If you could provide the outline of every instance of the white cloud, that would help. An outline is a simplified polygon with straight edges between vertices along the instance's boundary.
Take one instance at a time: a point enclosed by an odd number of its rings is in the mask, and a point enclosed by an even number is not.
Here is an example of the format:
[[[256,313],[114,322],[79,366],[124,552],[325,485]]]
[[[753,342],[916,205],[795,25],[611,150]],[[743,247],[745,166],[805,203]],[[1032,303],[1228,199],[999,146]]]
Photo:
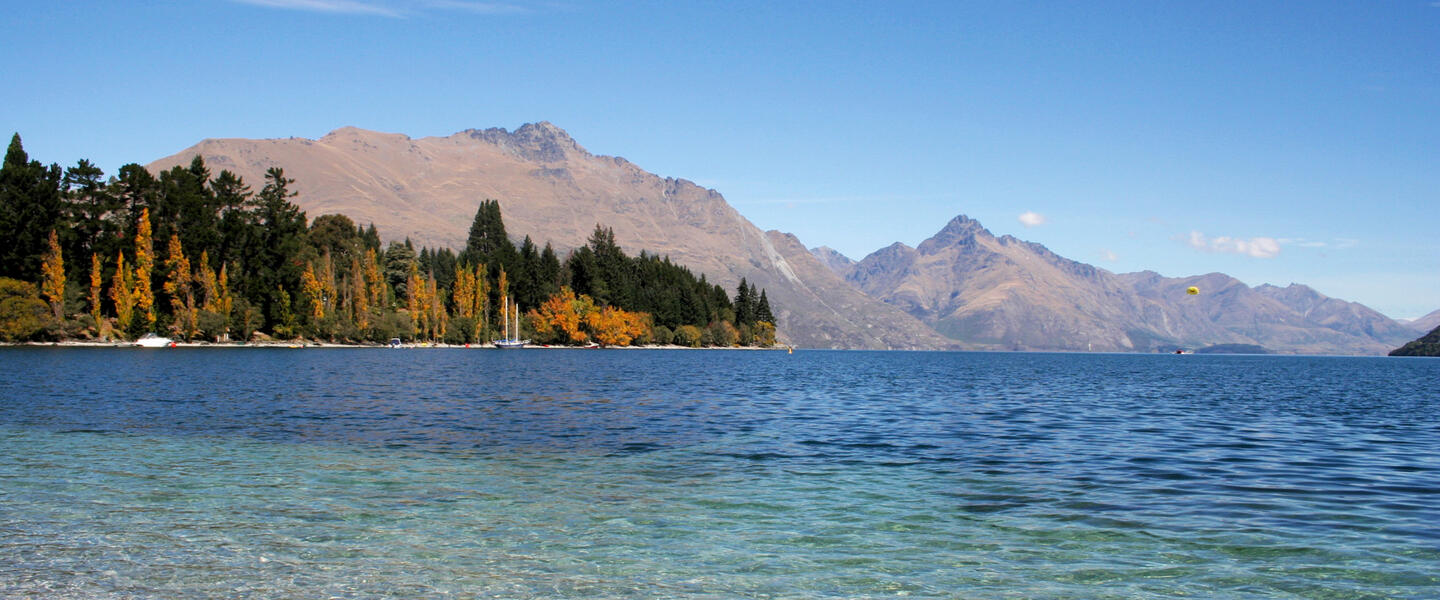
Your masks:
[[[524,7],[513,4],[464,0],[425,0],[408,2],[389,0],[232,0],[240,3],[273,8],[342,14],[351,14],[393,17],[402,17],[419,12],[430,10],[468,12],[478,14],[513,14],[527,12]]]
[[[1116,262],[1119,260],[1119,256],[1116,253],[1109,249],[1101,249],[1100,254],[1101,259],[1108,262]]]
[[[1045,224],[1048,220],[1044,215],[1030,211],[1026,211],[1018,216],[1018,220],[1026,227],[1033,227]]]
[[[1281,252],[1281,244],[1277,239],[1269,237],[1255,237],[1247,240],[1222,236],[1208,238],[1199,231],[1191,231],[1189,235],[1182,239],[1186,244],[1195,249],[1208,252],[1227,253],[1246,255],[1256,258],[1274,258]]]
[[[362,14],[395,17],[401,16],[399,12],[377,3],[358,0],[234,0],[241,3],[273,8],[319,12],[351,14]]]

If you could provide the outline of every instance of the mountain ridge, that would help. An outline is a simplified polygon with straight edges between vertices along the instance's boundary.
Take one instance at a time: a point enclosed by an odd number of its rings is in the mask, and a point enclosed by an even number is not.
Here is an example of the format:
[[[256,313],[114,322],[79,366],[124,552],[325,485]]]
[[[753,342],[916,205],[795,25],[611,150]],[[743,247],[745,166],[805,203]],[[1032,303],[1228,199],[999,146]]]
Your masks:
[[[374,223],[387,241],[409,239],[422,246],[463,248],[477,205],[486,198],[499,200],[509,232],[556,245],[558,253],[584,245],[597,224],[612,228],[621,247],[631,255],[642,251],[667,256],[731,290],[743,279],[768,291],[783,341],[806,347],[931,349],[953,347],[953,343],[903,312],[861,294],[824,266],[790,235],[760,230],[726,202],[720,193],[683,179],[652,174],[623,158],[592,154],[562,129],[544,121],[526,124],[512,132],[502,128],[470,129],[447,136],[419,138],[341,126],[318,139],[209,139],[147,165],[152,172],[187,164],[198,153],[212,170],[229,169],[254,185],[269,167],[283,167],[298,194],[293,201],[312,217],[339,212],[362,224]]]
[[[255,184],[269,167],[284,167],[299,194],[295,200],[311,216],[341,212],[359,223],[375,223],[387,240],[409,239],[429,247],[462,248],[476,207],[483,198],[500,200],[509,231],[555,245],[559,253],[583,245],[597,224],[612,228],[625,252],[661,254],[730,289],[743,279],[770,292],[784,342],[819,348],[1153,351],[1170,347],[1248,344],[1291,353],[1384,354],[1403,331],[1411,338],[1414,331],[1364,306],[1323,296],[1303,285],[1250,287],[1221,272],[1173,279],[1148,271],[1120,274],[1058,255],[1040,244],[992,232],[962,213],[916,247],[897,242],[856,261],[823,246],[809,249],[790,233],[760,230],[715,191],[684,179],[653,174],[621,157],[593,154],[557,125],[542,120],[516,128],[469,129],[446,136],[420,137],[340,126],[320,138],[210,139],[148,165],[152,172],[187,163],[198,153],[213,170],[228,169]],[[1183,294],[1190,285],[1203,290],[1197,298]]]
[[[846,279],[868,294],[896,306],[962,344],[1008,349],[1048,350],[1153,351],[1182,347],[1194,348],[1224,344],[1258,345],[1272,351],[1297,353],[1381,354],[1412,332],[1403,325],[1359,304],[1326,297],[1303,285],[1250,287],[1222,272],[1170,279],[1152,271],[1120,274],[1061,256],[1038,244],[1007,236],[996,237],[975,220],[961,214],[913,249],[899,242],[873,252],[846,271]],[[1185,292],[1192,285],[1202,291],[1194,297]]]

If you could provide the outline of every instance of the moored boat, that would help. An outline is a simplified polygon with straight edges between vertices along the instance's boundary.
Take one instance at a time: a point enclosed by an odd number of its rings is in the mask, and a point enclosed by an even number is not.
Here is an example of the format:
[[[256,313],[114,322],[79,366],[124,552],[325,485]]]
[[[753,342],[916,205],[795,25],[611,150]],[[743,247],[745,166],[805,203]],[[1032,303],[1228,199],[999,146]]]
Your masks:
[[[167,337],[159,336],[153,333],[147,333],[135,341],[134,345],[138,347],[154,348],[171,347],[175,347],[175,342],[171,339]]]
[[[503,339],[493,340],[492,344],[499,349],[522,349],[530,341],[520,339],[519,314],[518,306],[510,302],[506,296],[502,310],[502,319],[504,330]],[[514,311],[513,315],[514,321],[514,334],[512,338],[510,326],[510,312],[513,305]]]

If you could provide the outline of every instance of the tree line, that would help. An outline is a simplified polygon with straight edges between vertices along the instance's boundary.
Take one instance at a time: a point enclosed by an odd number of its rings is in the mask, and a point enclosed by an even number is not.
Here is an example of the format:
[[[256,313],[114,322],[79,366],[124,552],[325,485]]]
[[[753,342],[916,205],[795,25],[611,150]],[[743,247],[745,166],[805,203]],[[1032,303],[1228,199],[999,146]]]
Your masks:
[[[585,246],[569,251],[563,261],[548,241],[541,249],[526,235],[518,246],[507,235],[498,200],[481,201],[463,250],[418,248],[407,239],[383,245],[374,225],[360,226],[344,215],[323,215],[311,221],[293,202],[293,183],[278,166],[268,170],[259,192],[227,169],[214,176],[201,158],[154,175],[138,164],[126,164],[111,178],[85,159],[66,169],[29,159],[16,133],[0,167],[0,340],[133,339],[150,331],[184,340],[247,341],[261,337],[349,342],[383,342],[393,338],[461,344],[484,342],[498,336],[507,317],[520,320],[520,334],[538,343],[623,345],[649,343],[701,346],[774,345],[775,320],[767,294],[742,279],[733,294],[665,258],[644,252],[628,257],[615,242],[614,230],[598,225]]]

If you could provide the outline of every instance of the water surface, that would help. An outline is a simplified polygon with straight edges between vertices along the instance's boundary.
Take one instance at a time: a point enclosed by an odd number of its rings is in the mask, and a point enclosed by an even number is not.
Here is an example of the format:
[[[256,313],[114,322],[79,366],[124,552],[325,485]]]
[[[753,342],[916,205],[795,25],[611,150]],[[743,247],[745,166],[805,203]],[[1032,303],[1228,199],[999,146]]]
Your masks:
[[[584,351],[189,349],[162,350],[13,348],[0,354],[0,596],[61,598],[214,597],[737,598],[1144,598],[1149,597],[1434,598],[1440,588],[1440,412],[1433,386],[1440,378],[1440,360],[1371,358],[862,352]]]

